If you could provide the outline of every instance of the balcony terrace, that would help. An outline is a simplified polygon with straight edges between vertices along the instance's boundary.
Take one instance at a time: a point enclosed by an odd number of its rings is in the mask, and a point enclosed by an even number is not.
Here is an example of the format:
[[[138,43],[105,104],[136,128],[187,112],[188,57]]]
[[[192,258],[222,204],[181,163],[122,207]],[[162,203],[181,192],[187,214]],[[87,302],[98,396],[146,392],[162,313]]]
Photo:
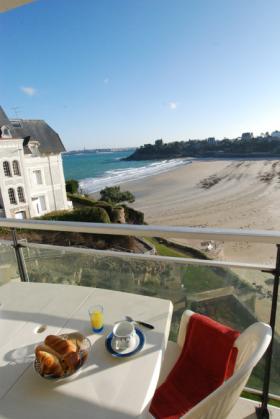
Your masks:
[[[232,230],[151,226],[113,225],[86,223],[34,221],[1,219],[0,227],[11,230],[11,241],[2,240],[0,248],[0,285],[14,281],[76,285],[120,291],[171,300],[173,304],[174,309],[169,339],[175,341],[181,316],[186,309],[200,312],[241,331],[256,321],[263,321],[270,324],[275,331],[273,342],[266,355],[253,371],[243,396],[253,398],[255,402],[244,399],[240,399],[228,418],[255,418],[255,407],[262,402],[262,408],[258,412],[258,417],[280,417],[280,410],[267,403],[280,406],[280,320],[276,315],[280,266],[279,248],[280,232],[264,231]],[[273,265],[259,265],[257,254],[255,263],[240,263],[236,261],[227,261],[174,257],[99,250],[84,248],[47,245],[17,240],[16,229],[79,232],[99,235],[134,236],[142,238],[179,238],[243,242],[255,242],[275,245],[277,256]],[[249,271],[252,278],[255,274],[263,278],[264,288],[257,287],[247,281]]]

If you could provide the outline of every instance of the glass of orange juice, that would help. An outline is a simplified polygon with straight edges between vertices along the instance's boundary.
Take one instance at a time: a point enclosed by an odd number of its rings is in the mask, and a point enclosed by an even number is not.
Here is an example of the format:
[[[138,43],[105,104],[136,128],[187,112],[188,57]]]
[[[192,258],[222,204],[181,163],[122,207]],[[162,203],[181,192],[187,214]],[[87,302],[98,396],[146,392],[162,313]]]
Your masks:
[[[104,310],[102,305],[94,305],[89,308],[89,313],[91,325],[92,329],[94,333],[100,333],[103,331],[104,327]]]

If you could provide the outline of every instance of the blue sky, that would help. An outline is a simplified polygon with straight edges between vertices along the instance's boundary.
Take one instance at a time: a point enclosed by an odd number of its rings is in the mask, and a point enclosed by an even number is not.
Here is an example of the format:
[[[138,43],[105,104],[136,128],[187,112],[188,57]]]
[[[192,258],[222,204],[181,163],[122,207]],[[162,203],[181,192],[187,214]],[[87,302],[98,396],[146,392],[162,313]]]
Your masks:
[[[167,141],[214,136],[218,138],[239,136],[241,132],[250,131],[257,133],[280,129],[280,0],[43,0],[38,1],[0,15],[1,59],[0,82],[0,103],[11,118],[15,115],[13,107],[18,107],[19,115],[24,118],[45,119],[60,134],[67,149],[135,146],[161,138]]]

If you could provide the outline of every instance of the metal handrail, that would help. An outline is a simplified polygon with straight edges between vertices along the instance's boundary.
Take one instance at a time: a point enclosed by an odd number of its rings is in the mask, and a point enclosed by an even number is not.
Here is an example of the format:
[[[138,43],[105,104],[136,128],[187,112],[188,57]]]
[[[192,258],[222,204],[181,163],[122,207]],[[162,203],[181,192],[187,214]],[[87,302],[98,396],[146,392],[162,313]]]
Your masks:
[[[0,227],[7,228],[56,231],[73,232],[110,235],[122,235],[148,237],[166,237],[192,239],[205,240],[212,240],[236,242],[241,241],[261,243],[276,244],[280,243],[280,231],[262,230],[236,229],[230,229],[190,227],[147,225],[113,224],[76,222],[58,221],[32,220],[19,220],[6,218],[0,220]]]

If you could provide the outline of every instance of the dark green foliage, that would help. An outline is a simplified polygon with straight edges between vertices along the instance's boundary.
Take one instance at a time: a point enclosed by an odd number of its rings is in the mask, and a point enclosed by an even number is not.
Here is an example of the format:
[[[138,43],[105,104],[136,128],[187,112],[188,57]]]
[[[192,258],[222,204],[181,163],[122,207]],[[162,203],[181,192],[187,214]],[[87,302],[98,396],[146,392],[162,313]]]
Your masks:
[[[68,192],[73,194],[77,192],[79,187],[79,184],[77,180],[73,179],[68,179],[70,180],[66,180],[66,192]]]
[[[115,205],[112,203],[101,200],[98,201],[78,194],[74,194],[68,193],[67,195],[69,200],[71,200],[76,208],[77,209],[83,209],[87,207],[104,209],[108,215],[112,223],[120,222],[120,213],[124,207],[125,222],[133,224],[144,224],[144,214],[141,212],[133,209],[124,205]]]
[[[113,208],[112,204],[109,203],[104,201],[98,201],[81,195],[68,193],[67,195],[69,199],[73,202],[75,207],[93,207],[104,208],[107,212],[112,222],[113,220]]]
[[[112,187],[107,187],[100,191],[100,196],[102,201],[113,203],[125,202],[126,201],[131,203],[134,202],[135,198],[133,194],[129,191],[125,191],[121,192],[119,186],[116,186]]]
[[[101,208],[89,207],[82,208],[78,208],[71,211],[58,211],[52,212],[39,218],[45,220],[68,221],[93,222],[106,223],[110,223],[110,219],[108,214],[105,209]]]
[[[156,140],[154,144],[145,144],[137,149],[131,156],[124,158],[124,160],[143,160],[176,158],[197,156],[208,157],[219,157],[223,158],[227,157],[258,156],[278,156],[280,153],[280,149],[279,140],[267,134],[264,136],[255,137],[249,140],[237,138],[233,139],[225,139],[217,141],[199,140],[178,141],[165,143],[160,140]]]
[[[95,205],[97,201],[87,197],[85,197],[81,195],[77,194],[67,193],[67,195],[68,199],[72,201],[75,205],[75,203],[85,206],[95,206]]]
[[[125,217],[128,223],[129,222],[131,224],[136,224],[140,225],[144,224],[144,213],[140,211],[134,209],[125,205],[123,205],[123,207],[125,211]]]

